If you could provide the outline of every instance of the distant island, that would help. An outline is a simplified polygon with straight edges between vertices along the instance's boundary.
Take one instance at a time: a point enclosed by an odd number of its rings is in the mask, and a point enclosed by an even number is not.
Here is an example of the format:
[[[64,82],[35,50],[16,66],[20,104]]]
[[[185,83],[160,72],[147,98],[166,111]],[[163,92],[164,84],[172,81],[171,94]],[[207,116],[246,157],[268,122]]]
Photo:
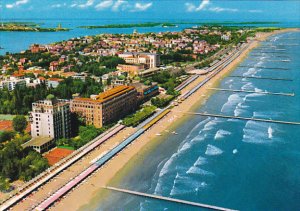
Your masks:
[[[281,22],[269,22],[265,21],[265,22],[260,21],[246,22],[233,22],[228,21],[224,22],[183,22],[167,23],[169,22],[163,23],[154,22],[142,23],[122,24],[113,24],[101,25],[81,26],[77,27],[80,28],[90,29],[103,28],[126,28],[151,27],[155,27],[159,26],[164,27],[178,27],[178,24],[190,24],[209,25],[254,25],[258,24],[265,25],[270,24],[270,25],[274,24],[278,24]]]
[[[39,24],[31,22],[4,22],[6,23],[1,23],[0,27],[0,31],[12,31],[31,32],[53,32],[64,31],[68,31],[70,30],[66,28],[62,28],[60,24],[59,24],[57,28],[41,28]]]
[[[106,25],[92,26],[79,26],[78,28],[94,29],[97,28],[126,28],[143,27],[154,27],[158,26],[165,27],[176,27],[178,26],[174,23],[152,23],[148,22],[150,23],[142,23],[124,24],[110,24]]]

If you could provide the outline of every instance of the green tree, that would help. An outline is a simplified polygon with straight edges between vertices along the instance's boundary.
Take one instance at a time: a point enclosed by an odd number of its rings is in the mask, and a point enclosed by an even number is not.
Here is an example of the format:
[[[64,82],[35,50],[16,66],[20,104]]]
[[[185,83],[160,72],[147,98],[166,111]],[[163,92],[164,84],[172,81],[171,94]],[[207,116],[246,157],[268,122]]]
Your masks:
[[[23,133],[24,129],[25,130],[27,126],[27,121],[25,117],[26,116],[18,115],[15,118],[14,116],[13,122],[13,126],[14,130],[20,133]]]
[[[0,134],[0,143],[5,142],[10,140],[14,137],[15,133],[16,132],[10,131],[5,131],[1,133]]]
[[[8,191],[9,190],[11,186],[10,187],[9,179],[8,178],[4,178],[0,176],[0,191]]]

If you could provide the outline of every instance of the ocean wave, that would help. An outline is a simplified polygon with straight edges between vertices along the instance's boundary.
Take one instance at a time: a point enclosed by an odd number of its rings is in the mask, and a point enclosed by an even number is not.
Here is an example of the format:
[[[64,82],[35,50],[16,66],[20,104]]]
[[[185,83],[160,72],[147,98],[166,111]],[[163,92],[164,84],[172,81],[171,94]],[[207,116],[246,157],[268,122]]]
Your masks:
[[[211,156],[219,155],[223,153],[223,151],[219,148],[215,146],[208,144],[207,147],[205,154]]]
[[[200,134],[198,135],[193,138],[192,137],[191,143],[199,142],[205,140],[206,136],[204,133],[204,135]]]
[[[187,142],[183,144],[181,148],[180,148],[178,152],[180,153],[187,150],[187,149],[191,148],[191,144],[188,142]]]
[[[195,192],[199,191],[200,188],[205,188],[207,185],[207,183],[203,181],[199,181],[192,178],[188,176],[180,176],[178,173],[174,179],[173,186],[170,192],[170,196],[180,195],[187,194],[195,193]]]
[[[254,91],[257,92],[263,92],[263,90],[258,88],[254,88]]]
[[[240,88],[243,90],[250,90],[254,88],[253,84],[250,82],[249,82],[245,84]]]
[[[229,84],[233,82],[235,80],[231,79],[230,80],[226,80],[225,83],[225,84]]]
[[[283,116],[284,116],[284,113],[283,112],[273,111],[256,111],[254,112],[253,113],[253,117],[256,118],[265,118],[278,119]]]
[[[214,138],[216,140],[224,138],[226,136],[231,135],[231,132],[221,129],[217,131]]]
[[[199,127],[208,123],[212,118],[210,117],[207,118],[201,121],[194,127],[192,129],[188,135],[187,135],[186,139],[189,139],[194,132],[199,129]]]
[[[207,159],[203,157],[199,156],[198,158],[193,165],[194,166],[199,166],[203,165],[207,163]]]
[[[242,104],[244,103],[239,103],[236,107],[234,111],[234,116],[239,116],[243,113],[246,112],[249,107],[250,106],[244,105]]]
[[[274,140],[274,133],[275,129],[270,126],[270,124],[266,123],[251,121],[247,121],[247,122],[243,130],[243,132],[244,132],[242,141],[248,143],[261,144],[265,144],[272,143]]]
[[[210,172],[202,169],[196,166],[191,166],[193,167],[190,167],[186,173],[189,174],[205,175],[212,175],[214,174]]]
[[[271,139],[273,138],[273,133],[274,131],[272,127],[270,125],[268,128],[268,138]]]
[[[249,68],[247,72],[243,73],[243,76],[247,76],[256,74],[258,71],[258,69],[252,67],[250,68]]]
[[[219,123],[223,121],[216,118],[215,118],[205,124],[204,129],[203,127],[203,131],[207,131],[212,129]]]
[[[233,94],[229,96],[226,103],[222,106],[221,111],[221,112],[225,112],[231,110],[232,107],[237,105],[237,104],[243,100],[240,96],[239,94]]]
[[[171,157],[171,158],[167,160],[165,164],[163,166],[161,170],[160,169],[159,177],[161,177],[168,173],[169,169],[173,162],[176,158],[177,157],[177,153],[174,153]]]

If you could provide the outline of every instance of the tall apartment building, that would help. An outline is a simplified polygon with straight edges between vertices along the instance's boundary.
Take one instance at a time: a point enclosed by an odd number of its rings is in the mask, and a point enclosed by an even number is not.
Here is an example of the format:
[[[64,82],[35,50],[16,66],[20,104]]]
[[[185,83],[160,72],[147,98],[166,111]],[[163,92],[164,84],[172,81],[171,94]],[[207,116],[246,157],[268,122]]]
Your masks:
[[[154,68],[159,66],[160,64],[160,58],[158,54],[148,53],[143,53],[129,52],[125,52],[123,53],[118,55],[119,57],[124,59],[126,63],[131,64],[144,64],[146,68]]]
[[[135,88],[131,86],[120,85],[114,88],[91,98],[76,98],[71,101],[71,111],[76,113],[85,119],[86,124],[93,124],[95,127],[100,128],[104,125],[117,121],[121,118],[130,113],[136,111],[137,101],[137,92]]]
[[[13,79],[9,79],[0,81],[0,89],[2,89],[6,88],[10,91],[13,91],[16,87],[17,86],[26,86],[26,80],[24,79],[17,79],[11,78]]]
[[[36,102],[32,104],[32,112],[30,113],[31,125],[31,134],[33,138],[40,137],[47,137],[52,138],[56,140],[62,138],[66,138],[70,137],[71,133],[71,123],[70,108],[69,101],[63,100],[58,100],[55,99],[51,100],[44,100]]]

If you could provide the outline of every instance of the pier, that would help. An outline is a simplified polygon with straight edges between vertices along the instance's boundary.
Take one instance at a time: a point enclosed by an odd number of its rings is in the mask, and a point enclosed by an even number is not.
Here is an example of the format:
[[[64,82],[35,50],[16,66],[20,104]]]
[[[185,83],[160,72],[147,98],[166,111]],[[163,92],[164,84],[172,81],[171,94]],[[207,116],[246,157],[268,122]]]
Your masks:
[[[288,56],[279,55],[275,55],[271,57],[277,58],[288,59],[290,59],[290,57]],[[265,57],[263,55],[259,54],[251,54],[251,57],[247,59],[255,60],[253,59],[250,58],[252,57],[260,57],[258,58]]]
[[[255,68],[263,69],[274,70],[291,70],[289,68],[277,67],[271,67],[257,66],[253,66],[243,65],[239,65],[239,67]]]
[[[274,54],[282,54],[285,52],[281,50],[282,51],[277,51],[279,50],[275,51],[254,51],[257,52],[261,53]]]
[[[108,190],[120,192],[138,196],[143,197],[155,199],[165,201],[188,205],[196,207],[204,208],[213,210],[226,211],[237,211],[235,210],[226,208],[210,205],[194,202],[178,199],[151,194],[144,193],[130,190],[112,187],[106,186],[108,187],[103,187],[103,188]]]
[[[272,59],[265,60],[263,61],[272,62],[290,62],[291,60],[287,58],[279,60],[270,60]],[[258,60],[255,58],[250,59],[249,57],[249,60],[256,61]]]
[[[221,91],[234,92],[238,92],[251,93],[255,93],[269,95],[274,95],[287,96],[292,97],[296,95],[293,93],[277,93],[262,91],[256,91],[240,90],[229,89],[215,88],[209,88],[207,89]]]
[[[201,116],[212,117],[228,119],[236,119],[241,120],[262,122],[273,123],[281,124],[294,125],[300,125],[300,122],[283,121],[281,120],[264,119],[260,118],[248,117],[234,116],[218,114],[205,113],[201,112],[185,112],[173,110],[173,112],[177,112],[192,115],[197,115]]]
[[[228,76],[228,77],[243,78],[255,79],[268,80],[283,81],[293,81],[293,79],[285,78],[275,78],[267,77],[251,76],[246,76],[232,75],[233,76]]]

